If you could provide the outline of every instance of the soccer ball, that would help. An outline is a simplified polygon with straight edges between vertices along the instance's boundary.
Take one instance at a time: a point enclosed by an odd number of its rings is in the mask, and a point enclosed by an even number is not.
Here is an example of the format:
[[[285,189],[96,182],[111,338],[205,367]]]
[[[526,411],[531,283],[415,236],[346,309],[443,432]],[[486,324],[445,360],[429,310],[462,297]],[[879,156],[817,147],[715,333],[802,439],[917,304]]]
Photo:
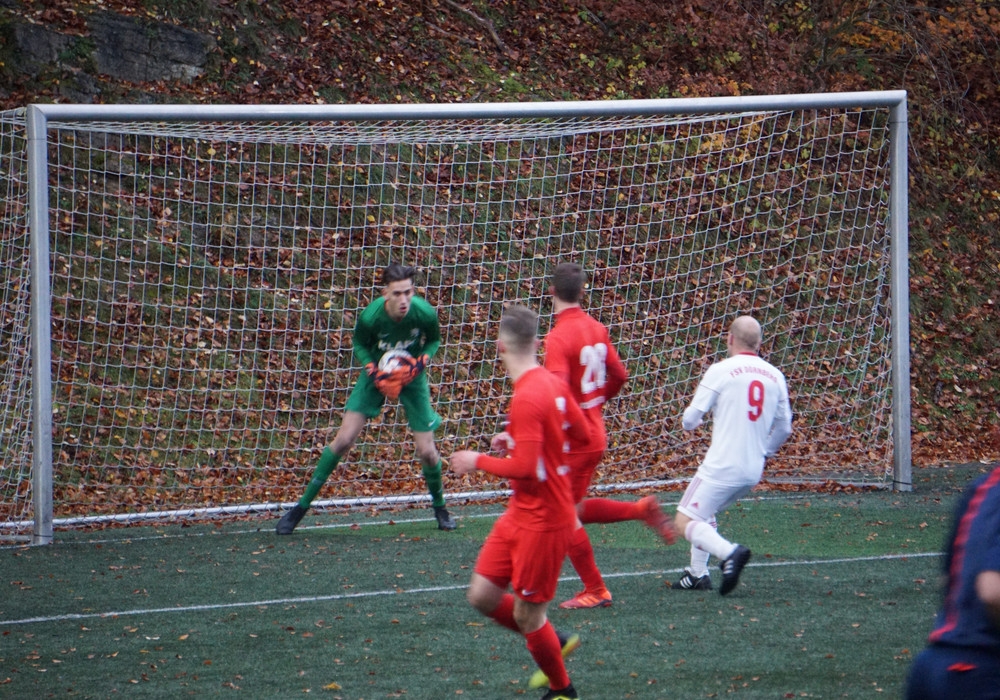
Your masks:
[[[384,353],[381,357],[378,364],[378,369],[382,372],[391,373],[406,362],[405,361],[411,358],[408,352],[404,350],[391,350]]]

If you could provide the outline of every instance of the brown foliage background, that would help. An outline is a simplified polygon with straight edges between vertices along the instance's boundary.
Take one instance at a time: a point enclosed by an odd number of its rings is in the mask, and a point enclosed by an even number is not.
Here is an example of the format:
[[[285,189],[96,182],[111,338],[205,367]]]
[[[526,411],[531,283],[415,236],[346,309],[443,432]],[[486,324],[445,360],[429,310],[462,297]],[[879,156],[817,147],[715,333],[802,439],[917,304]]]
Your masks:
[[[910,137],[911,312],[914,463],[920,465],[996,458],[1000,453],[1000,417],[996,399],[1000,385],[996,306],[1000,261],[997,229],[1000,191],[1000,9],[990,0],[915,5],[899,1],[872,3],[859,0],[789,3],[776,0],[696,0],[674,3],[633,0],[538,2],[519,0],[447,0],[399,1],[301,0],[258,4],[241,0],[149,0],[141,4],[119,0],[28,0],[6,3],[0,11],[0,30],[13,20],[28,21],[70,36],[87,37],[87,15],[98,9],[179,25],[214,37],[217,44],[205,73],[189,82],[124,83],[96,74],[86,55],[68,55],[34,75],[18,74],[9,55],[10,35],[0,31],[0,107],[13,108],[34,102],[79,101],[82,78],[92,81],[86,98],[99,102],[302,103],[449,102],[650,98],[883,89],[908,90]]]

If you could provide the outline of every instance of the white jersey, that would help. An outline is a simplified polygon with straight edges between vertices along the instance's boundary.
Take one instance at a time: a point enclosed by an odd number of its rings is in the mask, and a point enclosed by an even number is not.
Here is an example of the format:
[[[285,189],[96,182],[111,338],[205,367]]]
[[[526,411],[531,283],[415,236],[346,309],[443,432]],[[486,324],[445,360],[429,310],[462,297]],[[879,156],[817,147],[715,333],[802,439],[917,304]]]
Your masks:
[[[693,430],[700,425],[705,414],[713,412],[713,423],[711,444],[699,469],[700,475],[726,483],[756,483],[761,478],[766,457],[774,454],[791,433],[791,412],[786,381],[783,373],[754,353],[741,353],[713,364],[705,373],[688,408],[683,413],[684,430]]]

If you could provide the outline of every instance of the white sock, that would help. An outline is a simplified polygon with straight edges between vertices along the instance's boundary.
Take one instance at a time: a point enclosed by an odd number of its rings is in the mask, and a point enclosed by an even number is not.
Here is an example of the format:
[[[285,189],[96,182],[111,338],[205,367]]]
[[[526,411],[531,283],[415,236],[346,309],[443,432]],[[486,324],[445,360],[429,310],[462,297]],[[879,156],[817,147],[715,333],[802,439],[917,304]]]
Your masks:
[[[708,565],[710,553],[692,544],[691,549],[691,554],[689,570],[694,578],[699,578],[708,573]]]
[[[691,521],[685,528],[685,538],[693,545],[717,557],[720,561],[728,558],[737,546],[724,538],[708,523],[699,521]]]

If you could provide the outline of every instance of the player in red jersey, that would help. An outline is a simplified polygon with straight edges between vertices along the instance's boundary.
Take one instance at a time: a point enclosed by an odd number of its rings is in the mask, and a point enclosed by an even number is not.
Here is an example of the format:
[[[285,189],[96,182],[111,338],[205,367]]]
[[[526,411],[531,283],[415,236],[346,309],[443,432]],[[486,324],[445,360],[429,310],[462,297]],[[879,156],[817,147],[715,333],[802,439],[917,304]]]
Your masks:
[[[507,307],[501,320],[497,345],[498,353],[514,386],[506,430],[493,438],[491,447],[500,457],[467,450],[455,452],[450,459],[452,470],[460,475],[480,470],[508,479],[513,493],[506,511],[495,523],[478,556],[467,594],[470,604],[482,614],[525,637],[528,650],[540,669],[541,686],[548,682],[549,690],[542,700],[572,700],[577,698],[562,657],[578,644],[578,636],[560,636],[547,618],[547,606],[554,596],[569,540],[578,525],[566,458],[569,445],[587,446],[592,439],[585,418],[563,382],[538,364],[537,314],[522,305]]]
[[[584,413],[596,442],[591,449],[572,451],[569,457],[572,474],[573,493],[579,518],[582,524],[641,520],[658,532],[669,545],[676,539],[671,521],[662,511],[656,498],[650,495],[634,503],[604,498],[584,498],[607,446],[603,410],[605,402],[617,395],[627,380],[627,373],[605,326],[582,309],[580,303],[587,278],[581,266],[574,263],[561,263],[554,270],[550,290],[553,300],[554,326],[545,338],[544,367],[565,380]],[[604,607],[611,605],[612,597],[597,566],[592,547],[585,529],[581,526],[573,534],[568,555],[584,586],[584,590],[558,606],[565,609]]]

